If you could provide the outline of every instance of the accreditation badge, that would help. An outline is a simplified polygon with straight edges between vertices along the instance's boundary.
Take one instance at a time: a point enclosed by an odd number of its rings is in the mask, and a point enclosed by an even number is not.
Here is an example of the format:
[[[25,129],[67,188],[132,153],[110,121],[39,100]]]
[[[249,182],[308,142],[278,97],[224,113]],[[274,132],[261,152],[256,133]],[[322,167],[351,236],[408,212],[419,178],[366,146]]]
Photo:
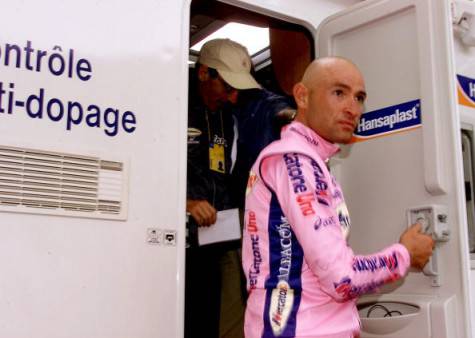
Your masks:
[[[210,169],[217,172],[221,173],[225,173],[225,156],[224,145],[220,144],[210,143],[209,150],[209,157]]]

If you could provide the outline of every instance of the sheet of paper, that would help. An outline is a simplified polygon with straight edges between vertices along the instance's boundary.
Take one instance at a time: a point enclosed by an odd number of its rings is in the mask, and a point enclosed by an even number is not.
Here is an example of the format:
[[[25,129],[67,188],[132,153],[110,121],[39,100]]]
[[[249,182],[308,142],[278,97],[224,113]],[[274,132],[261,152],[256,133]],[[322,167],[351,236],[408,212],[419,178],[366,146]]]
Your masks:
[[[199,245],[204,245],[208,244],[240,239],[241,237],[241,232],[239,220],[239,212],[237,208],[233,209],[230,209],[217,212],[217,219],[216,223],[208,227],[198,227],[198,241]]]

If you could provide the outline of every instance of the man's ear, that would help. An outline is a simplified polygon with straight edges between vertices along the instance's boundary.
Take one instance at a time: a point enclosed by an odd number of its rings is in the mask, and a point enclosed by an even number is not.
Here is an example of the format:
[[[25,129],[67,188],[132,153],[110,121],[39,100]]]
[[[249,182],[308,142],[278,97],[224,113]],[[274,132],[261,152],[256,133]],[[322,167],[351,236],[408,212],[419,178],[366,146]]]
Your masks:
[[[308,104],[308,90],[303,83],[299,82],[300,83],[295,84],[293,88],[293,95],[298,108],[305,109],[307,108]]]
[[[198,80],[201,82],[207,81],[209,78],[208,66],[200,64],[199,66],[198,73]]]

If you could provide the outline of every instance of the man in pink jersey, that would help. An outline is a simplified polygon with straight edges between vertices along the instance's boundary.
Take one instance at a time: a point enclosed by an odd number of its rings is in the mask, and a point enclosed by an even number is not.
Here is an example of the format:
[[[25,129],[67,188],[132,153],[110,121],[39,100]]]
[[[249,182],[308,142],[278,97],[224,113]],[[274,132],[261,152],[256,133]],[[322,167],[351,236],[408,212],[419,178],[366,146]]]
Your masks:
[[[401,235],[400,241],[373,255],[356,256],[346,242],[350,224],[348,212],[340,187],[327,168],[326,163],[339,149],[336,143],[349,143],[363,110],[366,95],[363,77],[357,67],[349,61],[341,58],[332,57],[315,60],[307,69],[301,82],[295,85],[293,94],[299,109],[295,121],[283,129],[280,140],[272,143],[261,152],[251,171],[246,199],[245,224],[243,243],[243,267],[246,274],[249,295],[245,319],[245,334],[247,338],[267,337],[346,338],[357,337],[359,333],[359,319],[355,303],[358,296],[371,292],[384,284],[403,277],[410,266],[420,269],[426,264],[431,254],[434,243],[431,237],[421,233],[420,224],[413,225]]]

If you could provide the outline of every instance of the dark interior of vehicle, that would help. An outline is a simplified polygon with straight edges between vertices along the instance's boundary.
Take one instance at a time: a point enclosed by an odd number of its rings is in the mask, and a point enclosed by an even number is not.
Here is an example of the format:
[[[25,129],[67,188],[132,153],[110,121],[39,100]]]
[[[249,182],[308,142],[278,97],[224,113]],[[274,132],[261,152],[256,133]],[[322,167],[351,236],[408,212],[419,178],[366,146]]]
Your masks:
[[[242,329],[243,306],[241,302],[245,297],[242,291],[244,277],[237,249],[240,245],[240,239],[231,240],[200,246],[199,228],[217,224],[218,215],[211,223],[198,223],[203,218],[197,210],[199,205],[208,205],[211,201],[216,210],[212,215],[224,211],[237,210],[241,206],[241,211],[233,222],[238,228],[238,234],[242,233],[243,215],[242,206],[250,167],[239,163],[253,163],[254,159],[250,152],[237,150],[235,158],[227,157],[223,145],[220,157],[216,155],[217,143],[233,145],[234,148],[248,150],[244,147],[239,148],[241,138],[249,140],[252,150],[262,140],[266,140],[263,130],[280,130],[281,125],[275,126],[275,122],[284,110],[294,113],[284,120],[287,124],[295,115],[290,100],[284,96],[291,97],[294,84],[299,81],[305,69],[313,58],[313,37],[304,27],[220,2],[208,0],[192,0],[190,16],[190,84],[188,122],[188,161],[187,180],[195,185],[190,184],[187,193],[187,211],[189,216],[187,241],[185,295],[185,337],[191,336],[196,322],[210,330],[215,330],[217,326],[233,328],[229,331]],[[208,114],[207,108],[195,109],[194,103],[199,91],[194,90],[200,68],[193,69],[199,53],[191,47],[229,23],[237,23],[269,29],[269,45],[251,55],[254,71],[253,76],[261,86],[278,95],[280,102],[286,101],[286,108],[275,112],[270,108],[251,109],[251,99],[245,100],[258,92],[268,92],[256,88],[244,90],[239,93],[240,103],[246,101],[239,109],[248,112],[247,116],[267,116],[267,111],[273,119],[252,120],[238,117],[233,111],[234,121],[228,122],[230,114],[223,114],[219,109]],[[194,187],[203,188],[204,192],[209,185],[211,193],[196,197]],[[220,293],[220,287],[227,296],[222,298],[211,290],[217,289]],[[225,163],[236,163],[235,169],[226,170]],[[224,203],[233,194],[236,204]],[[220,260],[227,258],[225,274]],[[207,312],[202,311],[203,302],[208,302]],[[213,252],[223,247],[227,248],[226,254],[221,251]],[[217,171],[226,175],[216,175],[213,171]],[[215,321],[219,311],[219,325]],[[207,122],[198,123],[200,117]],[[235,131],[231,132],[229,125],[233,126]],[[237,241],[239,245],[229,249]],[[216,289],[209,286],[218,283]],[[242,126],[246,126],[242,130],[236,131]],[[217,162],[223,166],[213,166]],[[221,306],[218,312],[216,303]],[[202,133],[204,137],[197,141]],[[232,337],[243,336],[237,334]],[[254,121],[265,121],[260,123]]]

